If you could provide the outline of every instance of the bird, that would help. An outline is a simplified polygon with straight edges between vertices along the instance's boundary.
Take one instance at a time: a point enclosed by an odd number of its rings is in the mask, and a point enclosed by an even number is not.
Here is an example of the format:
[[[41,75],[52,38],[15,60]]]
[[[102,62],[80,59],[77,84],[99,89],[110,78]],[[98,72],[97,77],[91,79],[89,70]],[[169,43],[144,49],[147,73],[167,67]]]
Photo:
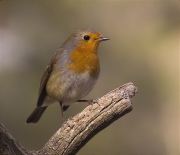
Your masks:
[[[62,122],[64,121],[64,117],[63,113],[67,110],[70,105],[75,102],[90,101],[88,100],[81,100],[81,98],[85,97],[93,88],[99,76],[100,70],[100,66],[98,52],[99,43],[103,41],[109,40],[110,38],[101,36],[102,34],[93,29],[89,28],[85,28],[78,30],[70,35],[70,36],[55,53],[51,59],[49,65],[45,69],[40,82],[38,98],[36,107],[29,117],[27,118],[26,123],[37,123],[44,112],[48,106],[55,102],[59,102],[61,110]]]

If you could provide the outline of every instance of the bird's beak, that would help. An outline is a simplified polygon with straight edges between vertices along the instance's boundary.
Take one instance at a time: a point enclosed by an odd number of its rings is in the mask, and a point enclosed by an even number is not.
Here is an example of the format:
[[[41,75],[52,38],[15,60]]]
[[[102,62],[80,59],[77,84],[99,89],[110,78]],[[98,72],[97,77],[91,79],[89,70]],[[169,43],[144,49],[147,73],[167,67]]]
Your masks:
[[[110,40],[110,38],[105,37],[101,37],[97,40],[102,41]]]

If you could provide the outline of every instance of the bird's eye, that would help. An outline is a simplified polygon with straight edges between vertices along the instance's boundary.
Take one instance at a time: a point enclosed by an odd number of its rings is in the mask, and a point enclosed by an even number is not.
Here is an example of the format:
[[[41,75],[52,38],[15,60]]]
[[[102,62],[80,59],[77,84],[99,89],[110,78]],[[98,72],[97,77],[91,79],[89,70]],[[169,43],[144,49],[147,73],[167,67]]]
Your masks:
[[[84,40],[89,40],[90,38],[90,36],[86,35],[82,38],[84,38]]]

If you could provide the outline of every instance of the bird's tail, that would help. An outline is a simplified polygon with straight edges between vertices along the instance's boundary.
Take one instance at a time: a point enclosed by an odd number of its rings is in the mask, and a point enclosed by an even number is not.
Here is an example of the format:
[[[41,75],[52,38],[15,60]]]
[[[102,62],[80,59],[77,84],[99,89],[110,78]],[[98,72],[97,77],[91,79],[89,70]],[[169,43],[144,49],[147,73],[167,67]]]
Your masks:
[[[27,125],[29,123],[34,123],[38,122],[38,121],[42,115],[44,111],[45,111],[47,107],[36,107],[34,111],[32,113],[28,118],[26,121]]]

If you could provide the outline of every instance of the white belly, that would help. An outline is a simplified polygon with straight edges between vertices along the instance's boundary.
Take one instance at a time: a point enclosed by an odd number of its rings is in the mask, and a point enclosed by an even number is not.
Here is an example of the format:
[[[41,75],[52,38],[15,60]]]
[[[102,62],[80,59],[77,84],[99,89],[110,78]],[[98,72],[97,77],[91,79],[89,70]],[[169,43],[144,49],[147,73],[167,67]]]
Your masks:
[[[90,77],[88,72],[78,75],[73,73],[72,75],[72,72],[67,72],[63,74],[63,77],[59,76],[62,75],[60,72],[56,72],[56,74],[53,74],[49,79],[46,86],[47,96],[44,103],[43,102],[43,106],[46,106],[56,101],[60,102],[60,100],[63,104],[64,105],[69,105],[86,96],[93,88],[97,80],[98,76],[97,77],[97,78]]]
[[[91,77],[90,77],[88,72],[85,73],[78,76],[76,76],[75,80],[72,80],[72,82],[67,83],[67,88],[69,88],[69,89],[65,95],[64,93],[63,99],[62,101],[64,105],[69,105],[74,102],[86,96],[93,88],[97,80],[98,79],[95,79]]]

